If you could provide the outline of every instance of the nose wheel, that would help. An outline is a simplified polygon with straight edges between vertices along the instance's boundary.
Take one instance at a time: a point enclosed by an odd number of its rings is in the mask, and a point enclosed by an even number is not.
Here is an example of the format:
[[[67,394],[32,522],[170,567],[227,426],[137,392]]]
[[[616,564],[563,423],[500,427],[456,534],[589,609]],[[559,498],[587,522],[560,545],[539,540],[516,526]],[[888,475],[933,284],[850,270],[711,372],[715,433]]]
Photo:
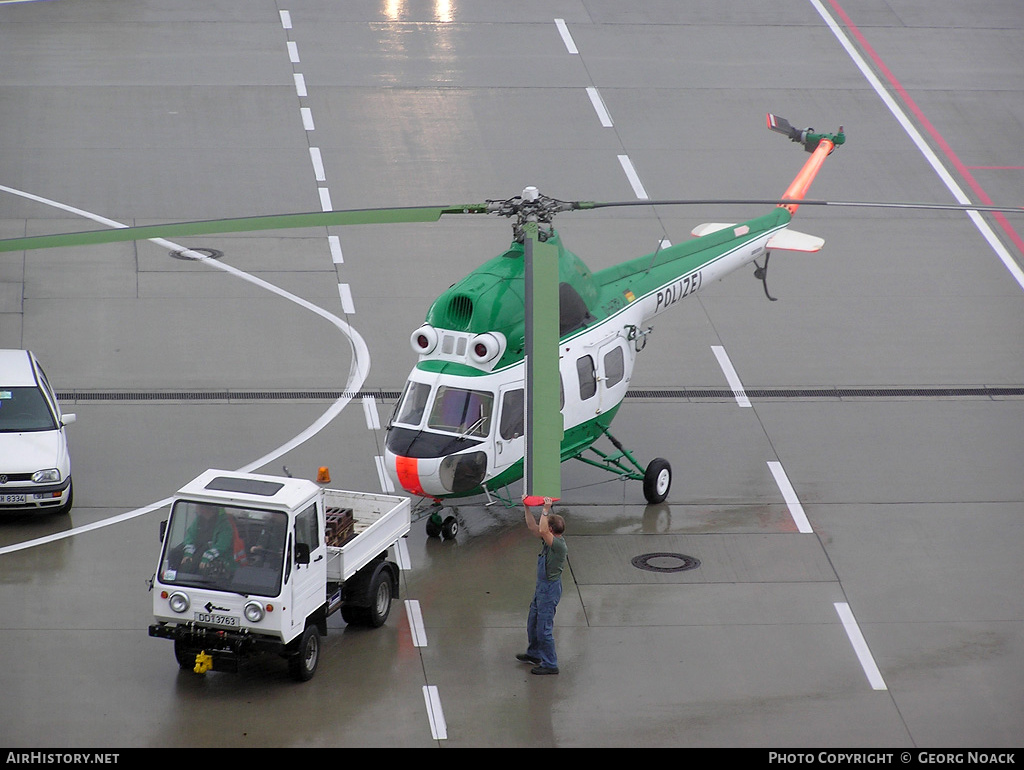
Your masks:
[[[440,512],[432,512],[428,518],[426,524],[426,532],[429,537],[433,537],[445,539],[454,539],[458,533],[459,529],[459,523],[455,516],[451,515],[443,518]]]

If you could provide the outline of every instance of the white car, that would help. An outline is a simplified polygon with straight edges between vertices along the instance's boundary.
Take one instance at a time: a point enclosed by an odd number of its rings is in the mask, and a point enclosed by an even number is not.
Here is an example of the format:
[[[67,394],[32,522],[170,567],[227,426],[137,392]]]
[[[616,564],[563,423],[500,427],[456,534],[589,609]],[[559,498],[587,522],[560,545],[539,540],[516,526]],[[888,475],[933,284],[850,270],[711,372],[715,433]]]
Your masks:
[[[0,349],[0,513],[45,511],[70,512],[73,502],[73,493],[70,458],[67,445],[65,426],[75,421],[75,414],[62,415],[57,399],[36,357],[27,350]]]

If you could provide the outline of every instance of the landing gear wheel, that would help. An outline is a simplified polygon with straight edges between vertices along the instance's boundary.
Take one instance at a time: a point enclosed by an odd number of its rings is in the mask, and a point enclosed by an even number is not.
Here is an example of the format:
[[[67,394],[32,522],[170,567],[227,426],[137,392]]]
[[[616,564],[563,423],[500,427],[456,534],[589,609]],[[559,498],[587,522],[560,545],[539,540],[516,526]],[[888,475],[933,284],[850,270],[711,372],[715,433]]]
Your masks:
[[[441,518],[438,514],[434,513],[427,519],[426,526],[426,532],[427,536],[433,538],[440,537],[442,533],[442,522]]]
[[[289,672],[294,679],[304,682],[312,679],[316,671],[319,659],[320,649],[320,636],[316,625],[310,625],[305,630],[301,638],[295,655],[288,658]]]
[[[443,522],[441,528],[441,533],[444,539],[454,539],[458,533],[459,529],[459,525],[457,519],[453,516],[448,516]]]
[[[655,458],[648,466],[645,472],[643,482],[643,490],[645,498],[649,503],[661,503],[667,498],[671,485],[672,474],[670,464],[662,458]]]

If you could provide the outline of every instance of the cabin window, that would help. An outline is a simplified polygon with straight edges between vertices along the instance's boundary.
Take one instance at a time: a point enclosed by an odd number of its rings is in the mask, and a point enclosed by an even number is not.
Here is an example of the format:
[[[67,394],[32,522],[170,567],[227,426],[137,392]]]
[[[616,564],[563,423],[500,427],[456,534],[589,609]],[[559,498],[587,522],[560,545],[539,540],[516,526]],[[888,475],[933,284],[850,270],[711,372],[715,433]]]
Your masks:
[[[579,382],[579,391],[581,400],[585,400],[595,395],[596,391],[596,380],[593,357],[586,355],[579,358],[576,363]]]
[[[490,421],[493,405],[493,394],[481,391],[469,390],[442,385],[438,389],[428,421],[428,427],[435,429],[457,433],[461,435],[486,436],[490,429]]]
[[[308,507],[296,516],[295,527],[296,541],[296,545],[308,545],[310,552],[314,552],[320,543],[316,510],[315,504]]]
[[[617,345],[614,349],[605,354],[603,359],[604,373],[606,387],[610,388],[622,381],[625,371],[625,366],[623,348]]]
[[[401,423],[412,425],[418,425],[422,420],[425,408],[430,392],[430,386],[423,383],[409,382],[397,407],[395,421]]]
[[[502,401],[499,428],[499,432],[502,439],[508,441],[523,435],[524,431],[524,389],[505,391]]]

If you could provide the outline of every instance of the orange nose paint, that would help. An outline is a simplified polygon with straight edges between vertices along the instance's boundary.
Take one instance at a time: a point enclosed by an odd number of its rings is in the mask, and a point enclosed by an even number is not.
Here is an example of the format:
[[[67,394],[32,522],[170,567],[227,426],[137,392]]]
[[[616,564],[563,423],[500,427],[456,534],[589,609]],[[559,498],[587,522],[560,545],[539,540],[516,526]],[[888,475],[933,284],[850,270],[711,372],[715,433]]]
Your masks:
[[[400,485],[407,491],[420,496],[428,496],[423,490],[418,477],[418,459],[400,456],[395,456],[395,466],[396,472]]]

